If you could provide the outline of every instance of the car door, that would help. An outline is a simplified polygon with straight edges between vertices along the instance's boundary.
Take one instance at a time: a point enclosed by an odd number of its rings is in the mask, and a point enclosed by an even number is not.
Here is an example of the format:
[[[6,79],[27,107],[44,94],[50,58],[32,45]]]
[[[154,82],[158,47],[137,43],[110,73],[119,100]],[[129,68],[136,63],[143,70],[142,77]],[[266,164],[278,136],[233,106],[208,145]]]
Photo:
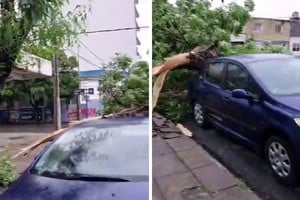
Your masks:
[[[209,117],[216,121],[220,123],[222,123],[223,114],[223,108],[222,95],[221,91],[223,87],[224,80],[225,64],[224,62],[213,62],[209,64],[208,65],[204,74],[204,79],[202,91],[203,95],[202,96],[202,103]]]
[[[258,133],[258,127],[262,120],[262,115],[261,117],[262,110],[261,105],[259,100],[260,94],[260,89],[254,80],[242,64],[229,62],[226,67],[226,74],[224,84],[223,97],[223,101],[226,105],[225,116],[229,128],[243,137],[248,140],[249,139],[253,141]],[[234,98],[232,95],[232,91],[235,89],[244,89],[252,96],[251,100],[247,99]]]

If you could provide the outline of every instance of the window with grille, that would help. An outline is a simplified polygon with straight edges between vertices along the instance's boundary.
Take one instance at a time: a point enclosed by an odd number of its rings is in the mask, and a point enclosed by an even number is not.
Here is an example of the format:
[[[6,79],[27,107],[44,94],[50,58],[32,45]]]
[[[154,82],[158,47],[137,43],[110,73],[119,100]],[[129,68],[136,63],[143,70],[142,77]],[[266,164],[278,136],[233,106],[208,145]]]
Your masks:
[[[293,46],[293,51],[300,51],[300,43],[293,43],[292,48]]]

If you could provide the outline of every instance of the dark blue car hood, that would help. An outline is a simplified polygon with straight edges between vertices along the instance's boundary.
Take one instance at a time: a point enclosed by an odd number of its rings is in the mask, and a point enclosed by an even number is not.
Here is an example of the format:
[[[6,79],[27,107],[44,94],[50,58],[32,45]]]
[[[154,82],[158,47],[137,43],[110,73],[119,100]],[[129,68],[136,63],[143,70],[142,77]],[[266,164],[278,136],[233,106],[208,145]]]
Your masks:
[[[93,182],[69,180],[65,180],[43,177],[29,174],[25,174],[18,179],[0,198],[2,200],[140,200],[149,199],[148,182],[97,182],[93,181]]]
[[[279,96],[275,97],[276,101],[277,101],[282,104],[296,111],[296,112],[299,111],[300,113],[300,95],[296,95],[294,96]]]

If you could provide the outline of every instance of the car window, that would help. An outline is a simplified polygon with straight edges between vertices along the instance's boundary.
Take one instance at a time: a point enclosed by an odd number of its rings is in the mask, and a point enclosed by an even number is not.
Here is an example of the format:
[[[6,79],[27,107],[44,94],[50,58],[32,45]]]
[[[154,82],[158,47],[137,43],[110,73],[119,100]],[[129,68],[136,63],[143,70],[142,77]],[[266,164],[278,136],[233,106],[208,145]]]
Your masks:
[[[222,84],[223,76],[223,72],[225,64],[223,63],[210,63],[205,74],[205,77],[207,81],[218,86],[221,86]]]
[[[149,147],[148,134],[148,122],[133,123],[129,122],[118,124],[89,124],[77,127],[69,130],[50,146],[48,150],[43,154],[34,167],[35,174],[43,175],[44,172],[51,172],[57,174],[79,174],[91,177],[129,177],[130,181],[139,180],[148,180],[148,169],[149,165],[148,160],[148,151]]]
[[[255,62],[248,64],[253,74],[257,80],[259,80],[262,85],[269,92],[274,95],[300,95],[300,59],[296,57],[291,58],[283,59],[275,59]]]
[[[235,89],[243,89],[251,93],[253,97],[258,97],[258,89],[254,81],[243,69],[236,65],[232,64],[228,64],[227,71],[227,75],[225,85],[225,89],[231,91]]]
[[[235,89],[247,89],[248,81],[248,77],[247,73],[244,72],[241,68],[237,66],[232,64],[228,64],[227,71],[227,78],[225,84],[225,88],[231,91]]]

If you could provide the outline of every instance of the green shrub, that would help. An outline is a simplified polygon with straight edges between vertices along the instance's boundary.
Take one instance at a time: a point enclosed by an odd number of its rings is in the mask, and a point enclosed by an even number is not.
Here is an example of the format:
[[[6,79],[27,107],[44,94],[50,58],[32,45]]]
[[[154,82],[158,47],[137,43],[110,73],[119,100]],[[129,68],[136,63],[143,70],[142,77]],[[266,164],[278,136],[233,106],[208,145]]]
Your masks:
[[[0,187],[6,187],[8,186],[17,178],[16,167],[12,162],[10,158],[7,153],[8,152],[0,153]]]

